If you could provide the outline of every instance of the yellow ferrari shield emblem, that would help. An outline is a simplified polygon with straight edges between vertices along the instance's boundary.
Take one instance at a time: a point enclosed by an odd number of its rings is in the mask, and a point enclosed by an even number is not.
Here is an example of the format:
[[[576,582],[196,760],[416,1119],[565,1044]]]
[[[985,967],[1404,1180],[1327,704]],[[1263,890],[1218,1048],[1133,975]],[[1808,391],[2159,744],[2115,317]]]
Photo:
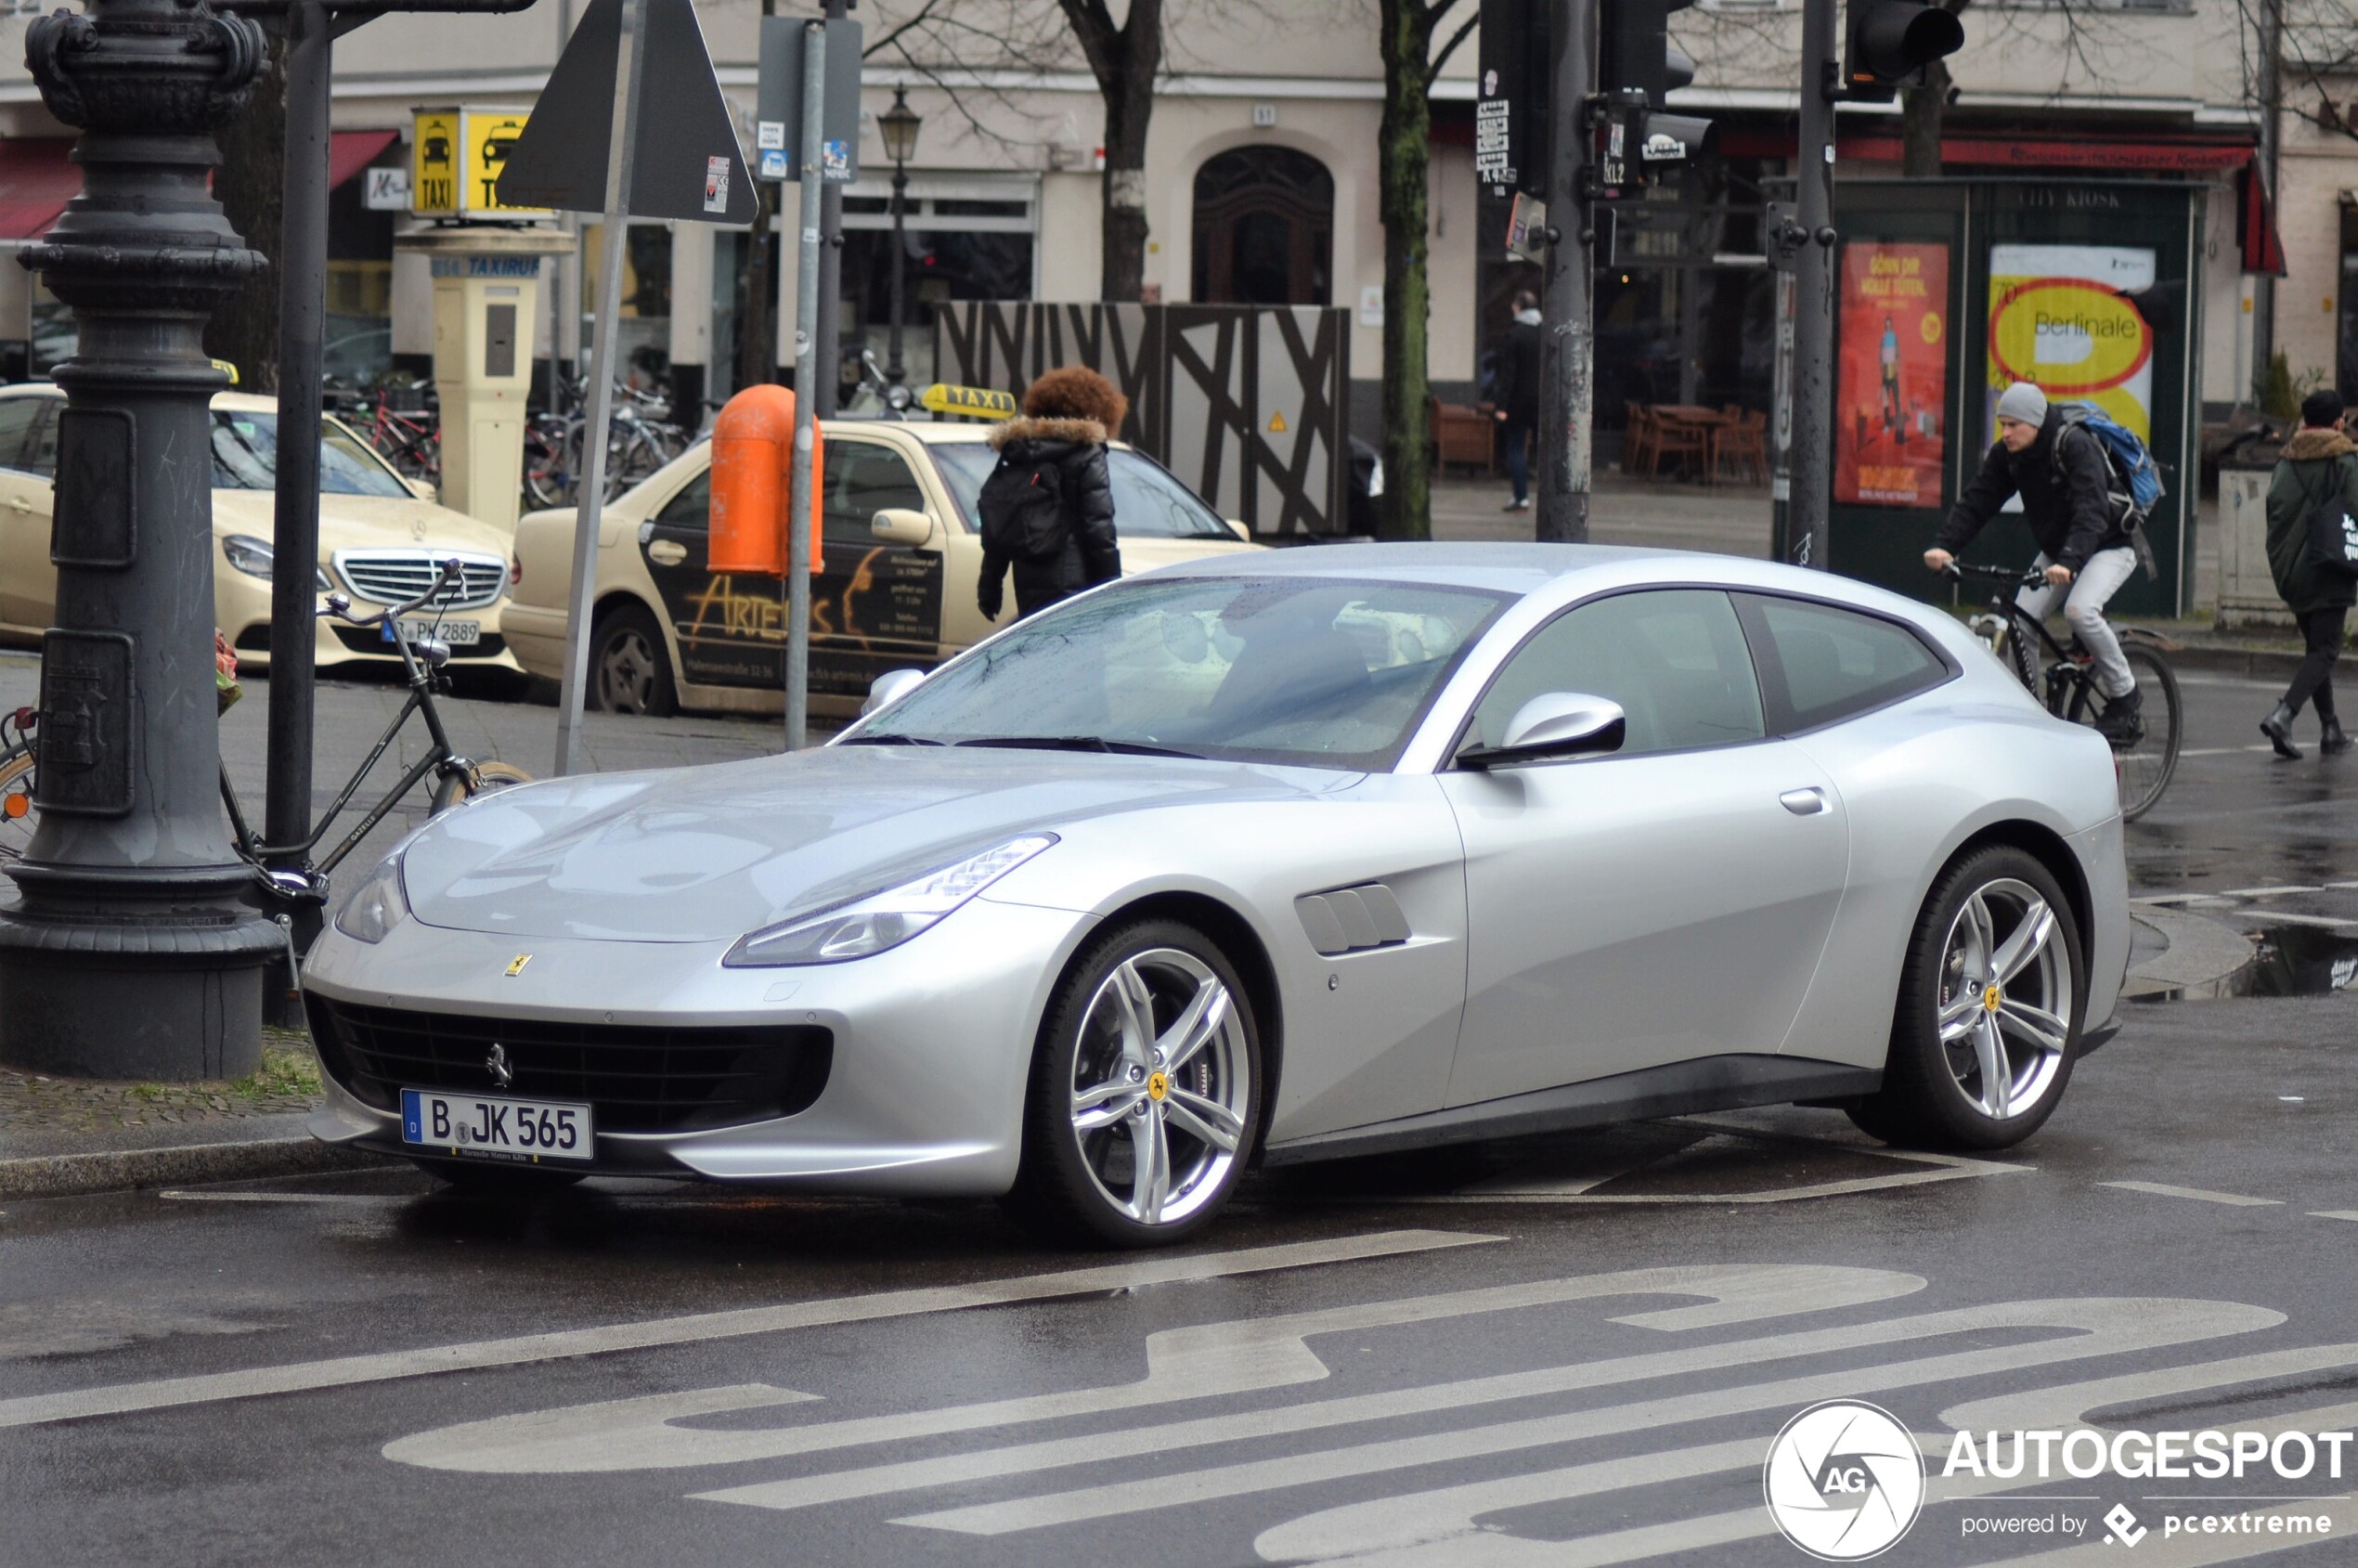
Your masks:
[[[1149,1098],[1157,1102],[1162,1101],[1169,1092],[1170,1081],[1166,1073],[1158,1069],[1148,1076],[1146,1086]]]
[[[517,954],[506,967],[505,974],[507,978],[514,978],[520,975],[530,962],[533,955],[528,952]]]
[[[1994,983],[1986,988],[1982,1000],[1985,1010],[1993,1013],[2000,1009],[2003,999],[2002,989]]]

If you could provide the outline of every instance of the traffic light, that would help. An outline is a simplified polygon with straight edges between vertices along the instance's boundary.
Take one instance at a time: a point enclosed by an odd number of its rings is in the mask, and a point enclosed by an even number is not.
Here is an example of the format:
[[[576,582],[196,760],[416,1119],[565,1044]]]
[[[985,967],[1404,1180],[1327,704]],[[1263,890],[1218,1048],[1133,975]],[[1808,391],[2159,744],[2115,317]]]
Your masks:
[[[1847,0],[1844,75],[1849,99],[1888,102],[1899,87],[1922,85],[1926,66],[1960,49],[1965,38],[1962,23],[1954,12],[1913,0]]]
[[[1696,71],[1693,61],[1667,40],[1668,14],[1691,5],[1694,0],[1603,0],[1600,18],[1598,88],[1608,117],[1603,173],[1607,187],[1643,183],[1651,170],[1672,167],[1704,152],[1714,133],[1711,120],[1666,112],[1667,93],[1691,84]]]

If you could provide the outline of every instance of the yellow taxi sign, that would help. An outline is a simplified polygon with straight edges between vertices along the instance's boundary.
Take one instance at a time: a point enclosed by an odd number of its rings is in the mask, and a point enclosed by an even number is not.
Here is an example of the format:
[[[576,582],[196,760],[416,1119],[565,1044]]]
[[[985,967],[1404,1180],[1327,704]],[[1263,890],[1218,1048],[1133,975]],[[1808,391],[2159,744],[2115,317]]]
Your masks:
[[[414,215],[450,217],[467,215],[546,216],[547,209],[510,206],[499,201],[497,185],[507,156],[521,134],[528,116],[523,112],[460,108],[435,108],[412,110],[410,210]]]
[[[918,399],[920,407],[935,413],[994,420],[1013,419],[1020,410],[1016,399],[1009,392],[941,383],[936,383],[926,388]]]

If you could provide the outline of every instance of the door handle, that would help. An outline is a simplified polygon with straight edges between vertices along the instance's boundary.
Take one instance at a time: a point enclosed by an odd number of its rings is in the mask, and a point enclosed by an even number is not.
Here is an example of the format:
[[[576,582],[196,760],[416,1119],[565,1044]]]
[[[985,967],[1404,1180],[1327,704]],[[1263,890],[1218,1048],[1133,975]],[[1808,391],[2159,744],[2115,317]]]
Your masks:
[[[1827,802],[1822,789],[1814,786],[1790,790],[1780,795],[1780,803],[1788,810],[1795,815],[1804,816],[1820,813],[1827,810]]]
[[[686,559],[688,552],[686,547],[678,541],[666,539],[657,539],[646,545],[646,553],[650,560],[667,566],[679,564]]]

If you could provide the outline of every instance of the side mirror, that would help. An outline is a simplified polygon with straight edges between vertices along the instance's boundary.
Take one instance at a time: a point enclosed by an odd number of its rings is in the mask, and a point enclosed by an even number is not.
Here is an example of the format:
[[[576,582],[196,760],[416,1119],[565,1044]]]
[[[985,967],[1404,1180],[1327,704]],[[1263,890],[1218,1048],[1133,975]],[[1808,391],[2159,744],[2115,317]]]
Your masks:
[[[1224,524],[1242,542],[1250,544],[1254,542],[1252,534],[1249,526],[1240,521],[1230,519],[1224,519]]]
[[[403,482],[415,499],[438,504],[439,500],[438,486],[423,478],[404,477]]]
[[[924,680],[926,671],[905,667],[889,670],[875,678],[859,714],[863,718],[889,705]]]
[[[1514,715],[1497,746],[1476,746],[1459,754],[1460,765],[1477,769],[1582,755],[1609,753],[1618,750],[1626,739],[1626,717],[1621,706],[1608,699],[1580,693],[1545,693],[1529,699]]]
[[[908,509],[886,509],[875,512],[872,517],[871,530],[874,538],[883,543],[903,546],[922,546],[932,538],[934,531],[931,516],[925,512]]]

